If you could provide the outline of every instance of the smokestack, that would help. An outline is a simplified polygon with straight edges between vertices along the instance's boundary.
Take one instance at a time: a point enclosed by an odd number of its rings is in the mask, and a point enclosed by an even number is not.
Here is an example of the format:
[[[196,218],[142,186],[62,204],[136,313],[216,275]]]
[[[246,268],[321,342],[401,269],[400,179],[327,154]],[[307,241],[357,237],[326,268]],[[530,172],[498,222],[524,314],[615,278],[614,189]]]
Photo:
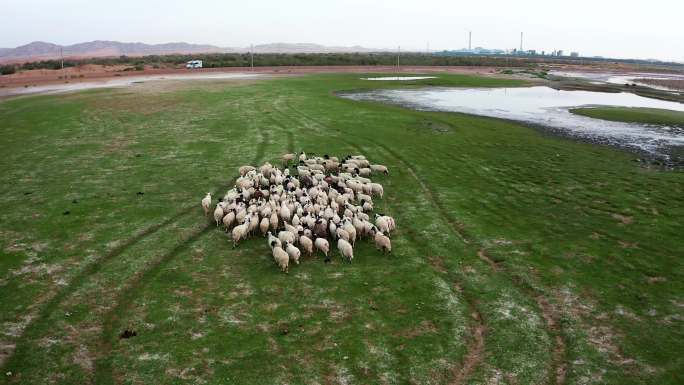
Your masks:
[[[522,53],[523,49],[523,32],[521,32],[520,37],[520,50]]]
[[[468,49],[469,51],[472,50],[471,44],[472,42],[472,31],[469,31],[469,42]]]

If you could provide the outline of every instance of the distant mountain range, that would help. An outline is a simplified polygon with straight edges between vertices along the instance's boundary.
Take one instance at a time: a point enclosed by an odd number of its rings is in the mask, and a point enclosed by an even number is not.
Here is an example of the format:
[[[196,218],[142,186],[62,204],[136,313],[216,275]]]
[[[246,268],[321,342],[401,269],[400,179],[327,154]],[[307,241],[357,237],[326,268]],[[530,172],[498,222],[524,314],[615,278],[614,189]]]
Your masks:
[[[366,48],[359,46],[343,47],[345,46],[327,46],[309,43],[298,43],[294,44],[288,43],[273,43],[269,44],[254,45],[253,49],[255,53],[343,53],[366,52],[382,52],[387,50],[381,49]],[[245,48],[238,50],[241,52],[248,52],[250,48]]]
[[[101,41],[100,40],[64,46],[46,42],[37,41],[14,48],[0,48],[0,61],[30,61],[56,59],[62,55],[67,58],[114,57],[123,55],[134,56],[178,54],[221,53],[230,53],[249,52],[250,48],[228,48],[211,45],[191,44],[182,42],[159,44],[131,43],[112,41]],[[256,53],[322,53],[345,52],[379,52],[384,50],[366,48],[358,46],[348,47],[330,47],[322,45],[306,43],[273,43],[267,44],[255,45],[252,50]]]

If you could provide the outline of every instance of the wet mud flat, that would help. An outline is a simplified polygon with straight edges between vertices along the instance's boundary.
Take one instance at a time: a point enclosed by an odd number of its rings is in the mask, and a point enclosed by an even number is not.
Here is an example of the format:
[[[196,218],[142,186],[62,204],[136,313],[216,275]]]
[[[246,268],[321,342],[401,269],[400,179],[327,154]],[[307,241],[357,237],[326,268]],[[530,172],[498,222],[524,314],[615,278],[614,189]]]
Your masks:
[[[629,151],[635,155],[634,161],[649,167],[671,169],[684,167],[684,127],[636,123],[613,122],[574,114],[569,111],[577,107],[608,106],[645,107],[684,110],[684,104],[641,97],[633,94],[602,93],[586,91],[561,91],[543,87],[529,87],[513,89],[479,89],[430,87],[425,89],[401,90],[352,91],[337,93],[339,97],[362,101],[374,101],[422,111],[463,113],[499,119],[525,125],[544,133],[593,144],[610,146]]]

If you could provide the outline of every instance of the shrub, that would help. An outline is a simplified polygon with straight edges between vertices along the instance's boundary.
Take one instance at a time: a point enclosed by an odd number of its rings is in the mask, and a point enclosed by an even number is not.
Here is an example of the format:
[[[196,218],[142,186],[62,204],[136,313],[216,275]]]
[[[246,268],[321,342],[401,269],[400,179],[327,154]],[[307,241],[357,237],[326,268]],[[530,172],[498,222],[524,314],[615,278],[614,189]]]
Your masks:
[[[13,74],[17,71],[16,70],[15,66],[11,65],[5,65],[0,67],[0,75],[6,75]]]

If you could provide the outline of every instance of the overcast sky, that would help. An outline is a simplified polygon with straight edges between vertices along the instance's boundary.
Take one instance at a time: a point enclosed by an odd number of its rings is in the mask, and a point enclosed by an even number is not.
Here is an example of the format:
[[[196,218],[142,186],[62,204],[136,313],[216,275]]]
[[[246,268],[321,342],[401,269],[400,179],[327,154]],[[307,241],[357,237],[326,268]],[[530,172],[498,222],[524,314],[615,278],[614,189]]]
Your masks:
[[[358,45],[374,48],[394,48],[401,44],[402,50],[425,50],[429,41],[430,49],[449,49],[466,47],[468,31],[473,31],[473,47],[512,48],[519,46],[520,31],[524,32],[524,49],[577,51],[586,56],[598,55],[616,57],[653,58],[684,61],[684,0],[616,1],[586,0],[559,1],[513,0],[500,1],[412,0],[261,0],[257,1],[211,0],[118,0],[112,1],[84,0],[8,0],[2,8],[0,27],[0,47],[12,47],[38,40],[67,45],[92,40],[139,41],[149,43],[180,41],[236,47],[275,42],[299,43],[306,42],[328,45]]]

